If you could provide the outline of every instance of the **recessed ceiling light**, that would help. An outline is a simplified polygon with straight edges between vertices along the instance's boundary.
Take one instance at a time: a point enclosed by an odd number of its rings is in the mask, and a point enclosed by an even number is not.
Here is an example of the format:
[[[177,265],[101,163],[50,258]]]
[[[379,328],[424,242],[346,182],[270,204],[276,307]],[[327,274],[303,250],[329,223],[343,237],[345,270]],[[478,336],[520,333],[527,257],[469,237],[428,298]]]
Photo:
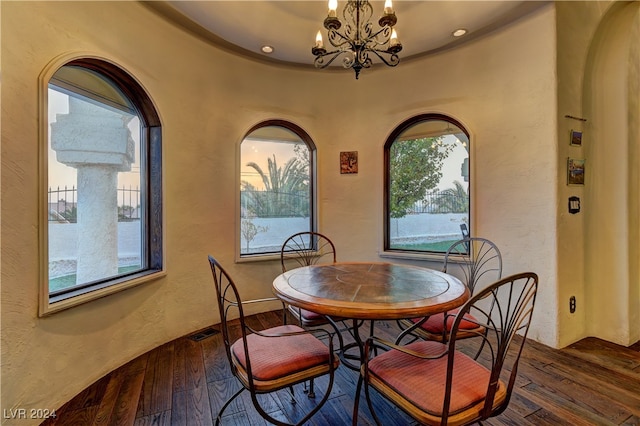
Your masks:
[[[466,34],[467,32],[467,30],[463,28],[461,28],[452,32],[452,35],[455,37],[460,37]]]
[[[269,54],[273,52],[274,50],[273,46],[265,45],[261,47],[261,51],[266,54]]]

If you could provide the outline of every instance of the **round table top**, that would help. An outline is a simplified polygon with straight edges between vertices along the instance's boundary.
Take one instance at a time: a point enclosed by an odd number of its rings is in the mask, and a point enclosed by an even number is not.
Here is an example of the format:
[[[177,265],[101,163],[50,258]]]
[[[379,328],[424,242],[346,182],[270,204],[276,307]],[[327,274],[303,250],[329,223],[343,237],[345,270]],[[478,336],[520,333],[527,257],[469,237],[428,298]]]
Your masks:
[[[274,293],[285,302],[298,307],[326,315],[362,319],[395,319],[421,317],[453,309],[463,304],[469,297],[468,289],[460,280],[450,275],[430,269],[407,265],[376,262],[340,262],[332,264],[307,266],[290,270],[276,277],[273,283]]]

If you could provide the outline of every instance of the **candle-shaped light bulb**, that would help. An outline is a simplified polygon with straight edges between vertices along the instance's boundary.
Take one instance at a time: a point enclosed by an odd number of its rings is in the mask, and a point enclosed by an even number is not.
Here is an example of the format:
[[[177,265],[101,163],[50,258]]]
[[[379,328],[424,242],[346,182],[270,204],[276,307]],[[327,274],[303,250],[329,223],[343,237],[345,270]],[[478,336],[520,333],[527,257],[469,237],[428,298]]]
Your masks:
[[[329,10],[328,15],[330,17],[336,17],[337,15],[336,11],[337,9],[337,0],[329,0],[328,3]]]
[[[390,45],[391,47],[395,46],[399,44],[397,34],[395,29],[392,29],[392,31],[390,39]]]
[[[387,14],[391,14],[393,13],[392,0],[385,0],[384,9],[384,13]]]
[[[321,33],[321,31],[318,31],[316,36],[315,47],[318,48],[323,48],[323,41]]]

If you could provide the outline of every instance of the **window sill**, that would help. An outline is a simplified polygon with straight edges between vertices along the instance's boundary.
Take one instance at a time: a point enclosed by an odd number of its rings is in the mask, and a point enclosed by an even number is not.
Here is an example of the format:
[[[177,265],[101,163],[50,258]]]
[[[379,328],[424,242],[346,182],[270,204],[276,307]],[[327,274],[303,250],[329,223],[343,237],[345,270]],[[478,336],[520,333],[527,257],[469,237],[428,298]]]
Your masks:
[[[411,260],[416,260],[431,261],[442,262],[444,259],[444,253],[416,253],[412,252],[392,251],[384,251],[378,253],[379,257],[384,258],[400,259]]]
[[[162,270],[158,271],[148,271],[133,277],[125,277],[122,282],[117,282],[120,280],[108,281],[103,287],[90,290],[78,295],[72,296],[53,302],[51,302],[48,294],[42,295],[42,300],[40,308],[39,316],[44,317],[82,304],[140,285],[163,278],[167,275],[166,271]]]
[[[280,260],[280,252],[276,253],[261,254],[249,255],[245,255],[237,256],[235,260],[236,263],[250,263],[267,261]]]
[[[444,261],[445,253],[417,253],[393,251],[378,252],[379,257],[384,258],[412,260],[429,261],[441,263]],[[468,259],[464,256],[455,254],[450,254],[448,261],[450,263],[466,263]]]

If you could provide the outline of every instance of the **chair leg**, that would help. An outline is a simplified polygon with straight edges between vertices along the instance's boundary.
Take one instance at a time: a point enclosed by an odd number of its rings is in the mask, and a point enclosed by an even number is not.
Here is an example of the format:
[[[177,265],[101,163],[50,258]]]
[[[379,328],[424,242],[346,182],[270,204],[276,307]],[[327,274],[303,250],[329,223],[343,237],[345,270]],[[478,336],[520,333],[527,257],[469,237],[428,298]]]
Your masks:
[[[370,323],[370,330],[369,337],[373,337],[374,336],[375,324],[375,320],[371,320]],[[378,354],[377,346],[374,345],[373,352],[376,357]],[[365,355],[368,356],[368,354]]]
[[[338,353],[342,352],[344,347],[344,343],[340,328],[336,322],[331,318],[327,317],[328,322],[330,326],[334,329],[334,336],[337,336],[338,340],[339,349]]]
[[[316,414],[324,405],[330,396],[334,381],[334,370],[331,370],[329,374],[329,382],[324,395],[320,401],[309,411],[306,414],[303,418],[298,420],[295,424],[296,426],[307,425],[310,418]],[[255,395],[252,395],[254,406],[258,412],[268,423],[276,425],[287,426],[291,426],[291,424],[275,418],[265,411],[255,398]],[[292,404],[296,404],[296,402],[293,398],[293,386],[289,387],[292,399]]]
[[[371,400],[370,395],[370,389],[367,383],[364,384],[365,391],[365,395],[368,406],[374,420],[378,426],[382,425],[382,424],[376,413]]]
[[[220,425],[221,418],[223,413],[233,400],[243,392],[247,388],[242,387],[230,398],[227,400],[219,412],[217,417],[216,420],[216,426]]]
[[[294,405],[298,402],[295,400],[295,396],[293,386],[289,386],[290,396],[291,397],[290,401],[292,405]]]
[[[314,379],[311,379],[309,382],[308,398],[315,398],[314,385]]]
[[[352,417],[352,426],[357,426],[357,421],[359,409],[359,402],[361,390],[363,384],[363,380],[361,374],[359,373],[358,381],[355,395],[353,412]]]

